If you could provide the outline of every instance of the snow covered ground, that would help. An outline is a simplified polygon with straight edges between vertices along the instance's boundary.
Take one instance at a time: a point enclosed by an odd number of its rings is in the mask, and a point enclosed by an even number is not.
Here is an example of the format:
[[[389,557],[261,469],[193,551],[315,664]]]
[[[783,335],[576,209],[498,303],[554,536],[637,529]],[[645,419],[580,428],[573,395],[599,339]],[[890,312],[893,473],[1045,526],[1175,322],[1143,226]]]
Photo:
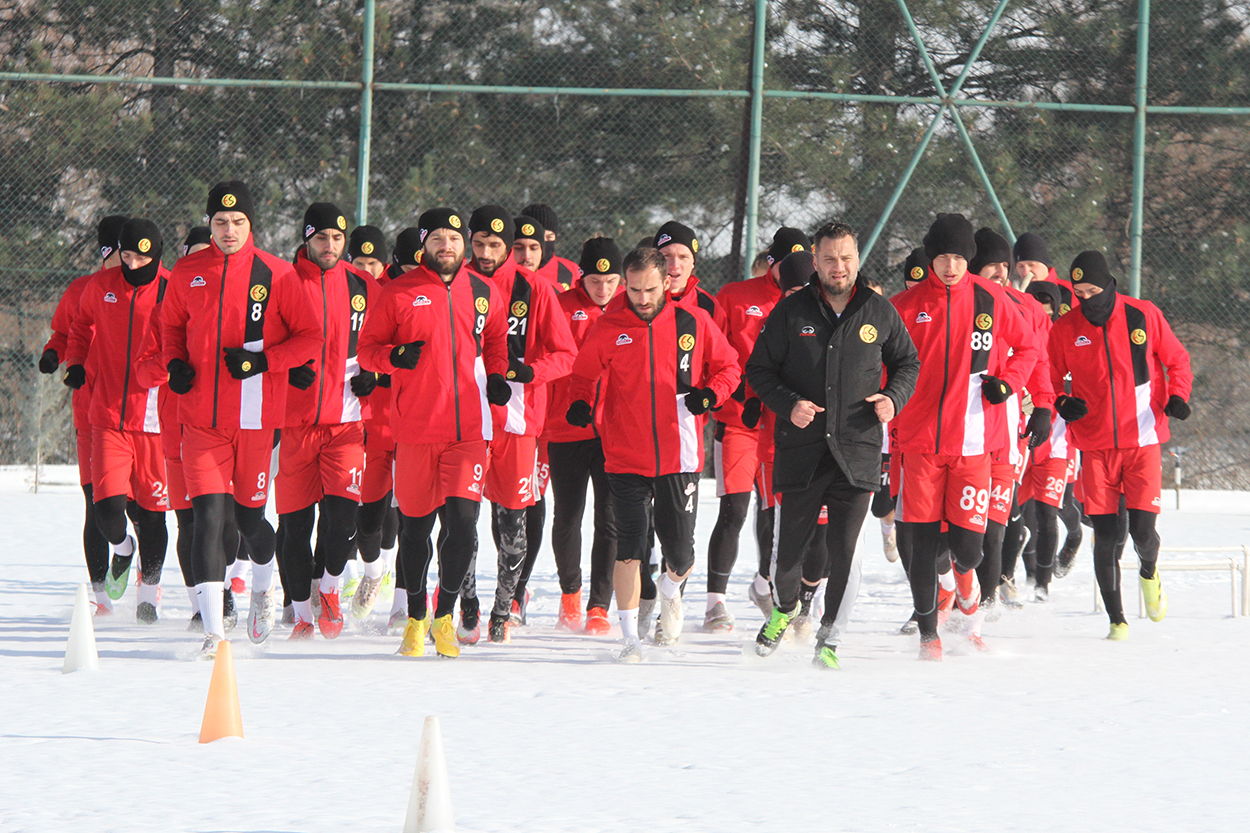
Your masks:
[[[1228,573],[1164,573],[1171,609],[1162,624],[1135,618],[1136,603],[1126,594],[1132,632],[1128,643],[1105,643],[1106,618],[1093,612],[1093,577],[1087,543],[1072,574],[1054,585],[1050,603],[1008,613],[985,629],[991,652],[970,652],[946,635],[947,661],[936,665],[916,661],[916,638],[896,634],[911,606],[902,570],[884,560],[876,524],[870,517],[862,541],[865,581],[838,673],[814,670],[809,646],[785,645],[767,661],[748,654],[761,617],[745,599],[756,553],[746,531],[730,594],[739,629],[726,637],[700,634],[705,543],[715,516],[714,491],[705,480],[699,519],[699,562],[690,584],[686,632],[678,649],[649,648],[640,667],[613,664],[616,640],[555,632],[559,592],[549,551],[536,569],[529,625],[507,646],[476,645],[455,661],[395,658],[398,637],[353,634],[291,646],[284,628],[259,649],[235,631],[236,667],[246,740],[196,743],[212,665],[191,660],[201,639],[184,631],[188,608],[170,541],[161,624],[147,629],[134,624],[134,589],[96,630],[101,671],[60,674],[76,583],[87,580],[80,547],[82,493],[72,484],[29,491],[27,470],[0,472],[0,831],[398,831],[402,828],[424,716],[440,717],[458,829],[465,831],[983,831],[1026,830],[1243,831],[1250,816],[1245,772],[1250,731],[1250,619],[1230,617]],[[1250,544],[1250,494],[1185,492],[1178,513],[1168,492],[1160,525],[1165,547]],[[479,578],[484,598],[494,584],[488,568]]]

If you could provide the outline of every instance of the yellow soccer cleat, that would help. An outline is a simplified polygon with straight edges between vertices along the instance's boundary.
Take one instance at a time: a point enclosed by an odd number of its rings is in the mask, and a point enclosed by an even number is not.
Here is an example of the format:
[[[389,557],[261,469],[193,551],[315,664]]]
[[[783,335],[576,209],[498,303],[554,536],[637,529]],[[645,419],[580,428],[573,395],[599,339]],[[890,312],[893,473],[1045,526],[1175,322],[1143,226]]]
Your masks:
[[[459,645],[451,613],[434,620],[432,632],[436,651],[440,657],[453,658],[458,657],[460,653]]]
[[[1110,641],[1124,641],[1128,639],[1129,627],[1127,623],[1111,623],[1109,632],[1106,639]]]
[[[397,653],[402,656],[413,657],[420,657],[424,655],[426,634],[429,626],[428,616],[420,620],[408,618],[400,647]]]
[[[1152,578],[1140,578],[1141,586],[1147,614],[1150,619],[1155,622],[1161,621],[1166,615],[1168,604],[1166,593],[1162,589],[1157,567]]]

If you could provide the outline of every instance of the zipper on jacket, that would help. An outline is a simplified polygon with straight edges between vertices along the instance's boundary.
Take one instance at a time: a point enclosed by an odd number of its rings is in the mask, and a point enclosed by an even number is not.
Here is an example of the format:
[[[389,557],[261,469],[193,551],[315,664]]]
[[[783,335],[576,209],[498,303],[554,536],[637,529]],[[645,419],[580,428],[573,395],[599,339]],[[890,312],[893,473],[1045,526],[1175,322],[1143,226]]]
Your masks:
[[[457,356],[454,317],[452,306],[452,290],[451,283],[445,283],[447,294],[451,349],[451,368],[452,372],[451,379],[453,385],[457,442],[462,440],[460,409],[459,386],[456,376],[457,364]]]
[[[944,370],[942,390],[938,405],[938,416],[935,443],[935,454],[941,454],[940,444],[945,395],[946,395],[949,378],[951,335],[950,287],[946,285],[946,345],[944,353]]]
[[[328,303],[326,297],[325,270],[321,269],[321,288],[323,300],[323,332],[321,366],[322,372],[318,380],[318,401],[314,423],[319,425],[324,395],[328,332]]]
[[[1116,404],[1114,374],[1110,352],[1106,324],[1100,329],[1102,329],[1109,379],[1109,383],[1111,394],[1113,435],[1114,447],[1119,448],[1118,431],[1118,410]]]
[[[215,362],[213,408],[212,422],[211,427],[216,428],[218,419],[218,407],[220,372],[222,361],[222,334],[224,310],[224,293],[226,282],[229,255],[224,255],[221,288],[219,294],[219,314],[217,332],[217,341],[215,355]]]
[[[132,287],[128,324],[126,358],[126,366],[124,377],[119,425],[119,431],[125,431],[124,424],[127,406],[127,398],[131,366],[131,356],[133,329],[133,321],[135,305],[137,300],[137,290]]]
[[[656,477],[661,476],[661,463],[658,433],[658,424],[656,398],[656,369],[652,321],[648,321],[648,340],[650,363],[650,382],[653,440],[656,464]]]

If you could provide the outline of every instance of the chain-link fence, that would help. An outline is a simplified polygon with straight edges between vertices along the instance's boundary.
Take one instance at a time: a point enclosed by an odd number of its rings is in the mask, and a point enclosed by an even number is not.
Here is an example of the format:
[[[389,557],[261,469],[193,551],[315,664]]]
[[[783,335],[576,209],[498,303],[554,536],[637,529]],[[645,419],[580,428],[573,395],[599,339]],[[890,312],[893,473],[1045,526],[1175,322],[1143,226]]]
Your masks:
[[[737,278],[779,224],[806,228],[838,216],[860,229],[865,271],[899,287],[897,266],[938,211],[959,211],[1012,237],[1027,230],[1044,234],[1060,271],[1083,248],[1103,249],[1123,280],[1165,309],[1193,353],[1197,375],[1194,417],[1175,429],[1191,485],[1250,487],[1250,440],[1245,429],[1250,373],[1242,348],[1250,322],[1250,284],[1239,265],[1250,240],[1250,10],[1233,0],[1107,1],[1097,0],[737,0],[612,0],[548,2],[505,0],[327,0],[305,4],[183,0],[154,4],[123,0],[8,0],[0,9],[0,463],[73,460],[66,389],[34,368],[57,300],[70,280],[97,267],[93,224],[108,212],[152,217],[174,242],[201,220],[206,189],[219,178],[244,178],[257,196],[257,242],[273,252],[290,254],[305,205],[325,198],[395,234],[429,206],[548,202],[560,213],[560,253],[575,258],[582,239],[602,233],[630,245],[672,216],[698,229],[704,246],[698,272],[710,289]]]

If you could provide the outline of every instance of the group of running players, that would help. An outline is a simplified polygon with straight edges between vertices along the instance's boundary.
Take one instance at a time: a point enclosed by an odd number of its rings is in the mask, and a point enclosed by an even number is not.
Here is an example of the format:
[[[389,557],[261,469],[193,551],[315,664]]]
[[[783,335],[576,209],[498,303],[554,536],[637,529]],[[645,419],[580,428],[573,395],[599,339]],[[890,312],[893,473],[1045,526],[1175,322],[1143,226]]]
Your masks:
[[[1167,604],[1157,573],[1161,459],[1169,418],[1186,419],[1192,378],[1188,355],[1155,305],[1121,294],[1102,253],[1082,251],[1061,278],[1036,233],[1009,241],[954,214],[941,214],[903,265],[904,289],[889,299],[860,272],[856,232],[835,221],[812,235],[784,226],[753,265],[754,276],[709,295],[695,275],[701,244],[692,228],[672,220],[627,252],[604,236],[585,240],[576,264],[554,254],[560,225],[552,207],[533,203],[516,216],[499,205],[426,211],[390,245],[377,226],[350,228],[331,202],[308,206],[292,262],[257,249],[252,234],[255,206],[246,183],[227,180],[208,191],[207,226],[192,228],[171,271],[163,267],[164,240],[151,220],[109,215],[97,226],[102,268],[71,283],[58,304],[39,369],[52,374],[62,363],[73,397],[80,477],[87,504],[83,540],[98,616],[111,614],[139,557],[137,620],[157,623],[169,509],[177,514],[177,556],[206,658],[236,623],[235,598],[251,568],[248,638],[263,643],[282,618],[293,641],[341,635],[345,608],[362,621],[390,594],[389,628],[402,633],[399,655],[454,657],[482,636],[476,577],[478,508],[489,500],[497,566],[485,637],[500,644],[527,621],[528,582],[542,543],[548,486],[552,495],[551,545],[562,591],[557,627],[602,637],[615,594],[623,663],[641,660],[643,639],[672,646],[683,634],[685,585],[693,567],[705,424],[710,417],[719,511],[708,542],[705,631],[726,632],[736,626],[724,602],[753,492],[760,565],[747,593],[764,617],[754,648],[765,657],[785,638],[815,641],[815,665],[833,669],[860,581],[856,542],[868,511],[880,520],[886,556],[901,561],[911,583],[914,611],[903,631],[919,634],[921,659],[941,659],[939,625],[957,613],[957,636],[983,649],[982,623],[1024,599],[1013,580],[1021,553],[1037,602],[1073,565],[1084,521],[1092,526],[1095,571],[1115,640],[1128,637],[1120,592],[1119,553],[1132,536],[1149,618],[1163,619]],[[581,529],[589,484],[594,490],[589,586],[583,598]],[[278,529],[264,517],[272,482]],[[426,577],[434,562],[439,580],[427,594]]]

